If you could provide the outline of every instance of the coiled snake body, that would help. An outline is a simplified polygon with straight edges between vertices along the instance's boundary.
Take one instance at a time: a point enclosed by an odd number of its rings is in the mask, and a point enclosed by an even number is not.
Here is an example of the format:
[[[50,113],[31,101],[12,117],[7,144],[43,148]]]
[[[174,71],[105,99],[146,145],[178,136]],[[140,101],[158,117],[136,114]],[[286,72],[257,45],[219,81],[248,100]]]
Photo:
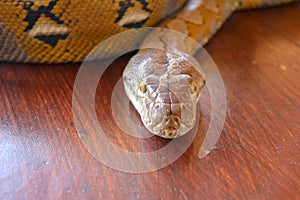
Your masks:
[[[0,61],[35,63],[54,63],[81,62],[93,48],[102,41],[113,35],[128,29],[149,26],[158,26],[176,30],[189,36],[204,45],[221,26],[226,19],[234,10],[244,8],[253,8],[274,5],[291,2],[292,0],[155,0],[104,0],[100,1],[94,0],[5,0],[0,2]],[[128,96],[140,114],[145,125],[152,133],[167,138],[174,138],[184,134],[192,128],[195,121],[195,106],[199,98],[201,90],[204,85],[204,75],[193,66],[183,54],[150,49],[140,51],[131,59],[124,72],[124,84]],[[120,47],[115,46],[105,50],[108,54],[116,52]],[[127,42],[131,43],[129,38]]]

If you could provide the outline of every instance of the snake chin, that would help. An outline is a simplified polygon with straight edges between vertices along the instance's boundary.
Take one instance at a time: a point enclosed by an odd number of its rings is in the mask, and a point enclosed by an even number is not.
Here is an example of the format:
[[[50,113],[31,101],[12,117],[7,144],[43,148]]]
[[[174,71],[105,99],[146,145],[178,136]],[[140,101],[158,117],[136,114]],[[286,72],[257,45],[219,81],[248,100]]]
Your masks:
[[[173,138],[175,137],[177,132],[177,128],[176,128],[173,126],[169,126],[165,128],[161,133],[161,135],[169,138]]]
[[[160,132],[160,136],[166,138],[175,138],[177,136],[177,132],[180,126],[180,121],[181,121],[180,117],[176,116],[172,116],[172,114],[167,121],[166,125],[164,127]]]

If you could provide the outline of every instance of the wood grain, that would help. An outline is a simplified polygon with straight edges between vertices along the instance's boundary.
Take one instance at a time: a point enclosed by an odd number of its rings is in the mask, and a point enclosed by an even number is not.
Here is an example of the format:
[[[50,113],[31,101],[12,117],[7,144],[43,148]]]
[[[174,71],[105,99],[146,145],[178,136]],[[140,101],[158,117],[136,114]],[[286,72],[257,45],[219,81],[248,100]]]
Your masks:
[[[227,116],[224,128],[216,149],[203,159],[197,157],[208,123],[210,101],[207,89],[201,98],[200,111],[202,115],[198,134],[191,146],[177,161],[159,171],[143,174],[131,174],[114,170],[102,164],[91,156],[84,147],[77,134],[72,115],[72,89],[80,64],[52,65],[27,65],[1,63],[0,69],[0,199],[7,199],[218,199],[300,199],[300,84],[300,3],[281,7],[261,10],[236,12],[206,47],[207,50],[219,68],[224,80],[227,94]],[[110,97],[114,86],[120,77],[123,68],[128,60],[129,56],[124,56],[112,64],[101,80],[101,87],[97,88],[96,107],[99,123],[105,124],[108,137],[122,148],[138,152],[146,152],[158,149],[167,144],[168,141],[154,137],[144,140],[133,139],[128,136],[120,134],[113,121],[110,109]],[[131,115],[136,122],[141,123],[133,111]]]

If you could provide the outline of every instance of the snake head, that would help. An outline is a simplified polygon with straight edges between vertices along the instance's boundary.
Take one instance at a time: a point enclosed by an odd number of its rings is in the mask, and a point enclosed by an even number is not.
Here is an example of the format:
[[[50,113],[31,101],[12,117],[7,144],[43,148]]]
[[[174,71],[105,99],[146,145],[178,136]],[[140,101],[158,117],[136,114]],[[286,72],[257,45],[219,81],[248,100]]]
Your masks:
[[[126,93],[132,103],[140,115],[144,125],[151,132],[156,135],[166,138],[175,138],[183,135],[193,128],[196,120],[196,108],[200,95],[201,91],[205,85],[204,78],[194,65],[183,55],[179,55],[173,52],[168,52],[160,50],[142,50],[129,61],[123,73],[123,81]]]

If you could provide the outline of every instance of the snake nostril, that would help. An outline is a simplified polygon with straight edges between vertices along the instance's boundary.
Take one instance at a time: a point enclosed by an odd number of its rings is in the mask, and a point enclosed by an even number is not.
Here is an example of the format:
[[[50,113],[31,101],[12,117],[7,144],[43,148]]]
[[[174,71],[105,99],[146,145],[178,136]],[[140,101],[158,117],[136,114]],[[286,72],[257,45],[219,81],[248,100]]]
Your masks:
[[[179,127],[180,124],[180,118],[178,117],[174,117],[174,120]]]

